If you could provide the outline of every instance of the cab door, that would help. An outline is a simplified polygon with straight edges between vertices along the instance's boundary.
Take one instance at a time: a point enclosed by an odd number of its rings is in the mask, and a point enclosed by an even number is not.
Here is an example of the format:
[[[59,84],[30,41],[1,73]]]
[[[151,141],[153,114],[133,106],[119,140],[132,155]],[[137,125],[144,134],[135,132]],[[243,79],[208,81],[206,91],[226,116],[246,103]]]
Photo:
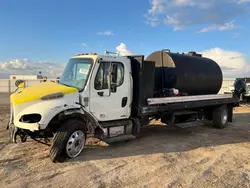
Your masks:
[[[116,58],[115,61],[111,61],[110,58],[102,58],[102,60],[97,63],[94,70],[91,78],[90,91],[90,112],[100,121],[105,121],[123,119],[129,118],[130,114],[131,102],[131,93],[132,87],[131,82],[132,80],[131,75],[131,71],[130,60],[125,58]],[[118,70],[114,81],[112,76],[114,67]],[[112,89],[115,83],[116,89]]]

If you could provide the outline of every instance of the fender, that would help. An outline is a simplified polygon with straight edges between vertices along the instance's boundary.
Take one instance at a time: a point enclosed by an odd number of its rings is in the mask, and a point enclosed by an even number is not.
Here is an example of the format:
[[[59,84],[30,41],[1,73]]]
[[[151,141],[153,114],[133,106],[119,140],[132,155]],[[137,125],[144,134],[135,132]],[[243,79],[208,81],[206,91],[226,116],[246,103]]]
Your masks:
[[[51,121],[56,117],[59,116],[59,121],[64,121],[70,119],[81,119],[84,123],[86,126],[87,130],[90,134],[94,134],[95,136],[100,137],[104,134],[104,131],[102,127],[99,123],[98,121],[93,115],[82,108],[76,108],[74,109],[70,109],[62,111],[53,117]]]

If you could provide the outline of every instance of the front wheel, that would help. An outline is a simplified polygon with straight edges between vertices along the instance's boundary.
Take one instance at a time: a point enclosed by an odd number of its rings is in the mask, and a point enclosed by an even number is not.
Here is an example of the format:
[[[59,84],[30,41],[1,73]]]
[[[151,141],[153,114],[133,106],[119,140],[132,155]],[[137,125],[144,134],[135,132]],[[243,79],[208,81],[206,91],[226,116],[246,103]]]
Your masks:
[[[63,124],[57,131],[54,136],[50,151],[50,157],[53,163],[54,162],[62,162],[66,160],[66,158],[74,158],[78,156],[82,151],[84,147],[86,140],[86,132],[84,122],[77,120],[69,120]]]

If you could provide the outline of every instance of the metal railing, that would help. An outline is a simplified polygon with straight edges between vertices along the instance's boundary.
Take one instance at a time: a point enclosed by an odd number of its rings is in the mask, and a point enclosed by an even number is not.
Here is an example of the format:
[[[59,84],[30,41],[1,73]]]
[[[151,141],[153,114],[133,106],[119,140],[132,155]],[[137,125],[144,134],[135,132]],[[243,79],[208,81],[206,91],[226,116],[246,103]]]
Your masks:
[[[16,80],[8,79],[0,79],[0,94],[1,92],[4,93],[10,93],[14,92],[17,88],[15,85]],[[31,86],[33,85],[44,81],[43,79],[38,79],[34,80],[28,79],[30,80],[24,80],[25,84],[25,87]],[[51,81],[56,82],[59,80],[55,79],[48,79],[46,81]]]

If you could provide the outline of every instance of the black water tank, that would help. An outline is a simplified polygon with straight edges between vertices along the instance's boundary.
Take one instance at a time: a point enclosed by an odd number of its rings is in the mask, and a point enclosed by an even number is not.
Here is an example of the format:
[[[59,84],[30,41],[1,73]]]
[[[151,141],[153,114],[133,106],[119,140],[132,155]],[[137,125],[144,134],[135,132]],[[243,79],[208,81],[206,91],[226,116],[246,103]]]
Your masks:
[[[148,61],[154,61],[156,69],[155,74],[155,87],[154,89],[157,94],[162,93],[163,89],[174,88],[178,89],[182,93],[186,93],[189,95],[198,95],[213,94],[217,94],[221,88],[222,82],[223,77],[221,69],[218,64],[214,61],[210,59],[202,57],[200,54],[196,54],[195,52],[191,52],[187,54],[183,54],[167,52],[163,51],[156,51],[149,55],[146,59]]]

